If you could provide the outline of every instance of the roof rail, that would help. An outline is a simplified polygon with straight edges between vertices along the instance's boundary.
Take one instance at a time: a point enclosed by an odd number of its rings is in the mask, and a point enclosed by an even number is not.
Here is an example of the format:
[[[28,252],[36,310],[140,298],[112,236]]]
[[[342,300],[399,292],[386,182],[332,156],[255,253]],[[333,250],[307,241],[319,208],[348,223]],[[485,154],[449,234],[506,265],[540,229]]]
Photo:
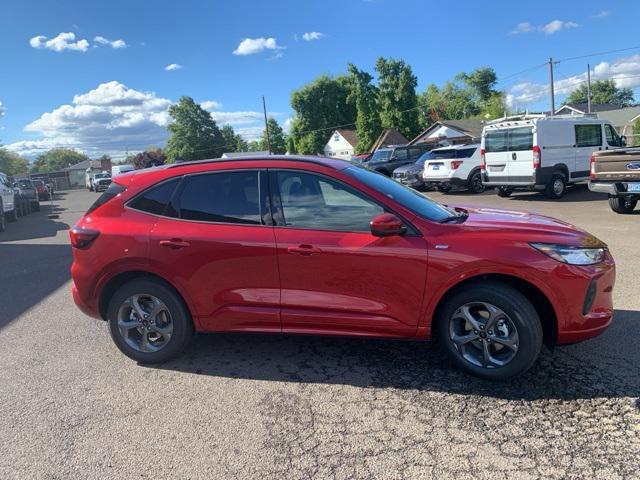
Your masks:
[[[527,114],[520,114],[502,117],[494,120],[487,121],[485,125],[492,125],[509,121],[518,121],[540,119],[557,119],[580,118],[598,118],[598,113],[582,113],[562,114],[550,115],[549,113],[537,114]]]
[[[177,168],[185,166],[198,165],[210,163],[226,163],[248,161],[252,161],[256,162],[263,161],[284,160],[289,161],[298,161],[312,163],[324,166],[330,166],[326,161],[340,161],[341,159],[327,157],[313,156],[287,155],[266,155],[263,157],[250,156],[231,158],[217,158],[191,161],[169,164],[165,166],[168,168]]]

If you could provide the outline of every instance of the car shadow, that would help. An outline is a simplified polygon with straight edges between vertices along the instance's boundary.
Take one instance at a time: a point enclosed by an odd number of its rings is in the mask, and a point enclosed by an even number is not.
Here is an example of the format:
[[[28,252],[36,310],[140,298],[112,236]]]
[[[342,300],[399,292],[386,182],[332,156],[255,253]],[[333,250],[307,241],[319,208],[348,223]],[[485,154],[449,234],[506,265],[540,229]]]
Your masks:
[[[505,199],[514,201],[515,200],[534,201],[567,203],[584,202],[599,202],[606,201],[608,197],[604,194],[595,192],[591,192],[586,184],[578,184],[568,187],[564,197],[557,199],[551,199],[545,195],[545,193],[541,191],[532,192],[522,191],[515,191],[510,197],[506,197]]]
[[[492,382],[476,378],[455,368],[438,347],[427,342],[374,340],[320,337],[242,334],[221,334],[199,335],[184,356],[176,360],[152,367],[215,377],[237,378],[270,381],[350,385],[365,388],[385,388],[481,395],[513,400],[559,399],[564,400],[605,397],[640,396],[640,365],[638,361],[615,356],[621,349],[620,341],[629,349],[635,349],[635,337],[623,334],[630,328],[636,329],[640,321],[640,311],[618,311],[616,315],[616,332],[607,332],[599,341],[606,343],[612,355],[607,357],[580,353],[580,345],[558,348],[553,352],[544,349],[534,367],[520,377],[506,382]]]
[[[66,209],[45,201],[40,204],[40,211],[34,211],[30,214],[19,218],[17,222],[7,223],[5,232],[0,233],[0,243],[43,238],[51,237],[55,237],[60,230],[69,230],[69,224],[56,220],[60,213],[66,210]]]

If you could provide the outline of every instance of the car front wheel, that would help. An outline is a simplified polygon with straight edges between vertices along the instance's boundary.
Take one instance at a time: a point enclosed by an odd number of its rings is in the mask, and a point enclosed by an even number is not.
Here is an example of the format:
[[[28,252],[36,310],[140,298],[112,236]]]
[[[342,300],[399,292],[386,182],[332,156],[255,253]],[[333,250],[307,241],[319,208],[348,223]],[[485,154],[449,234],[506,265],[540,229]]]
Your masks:
[[[138,279],[125,284],[116,292],[109,303],[108,318],[111,336],[116,345],[124,354],[140,363],[149,364],[164,362],[176,357],[185,349],[194,333],[191,316],[179,295],[165,283],[154,279]]]
[[[470,286],[457,292],[447,300],[436,321],[437,338],[455,364],[473,374],[483,378],[500,380],[518,376],[530,368],[538,357],[542,344],[543,335],[539,316],[529,300],[516,290],[502,283],[484,283]]]

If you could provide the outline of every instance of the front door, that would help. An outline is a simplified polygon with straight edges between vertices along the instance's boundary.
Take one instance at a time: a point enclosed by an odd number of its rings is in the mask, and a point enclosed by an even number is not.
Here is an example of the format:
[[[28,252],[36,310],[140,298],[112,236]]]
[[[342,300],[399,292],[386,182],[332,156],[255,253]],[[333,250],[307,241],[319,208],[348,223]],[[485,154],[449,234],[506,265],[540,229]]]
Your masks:
[[[267,200],[266,172],[255,170],[237,170],[189,175],[183,179],[170,204],[153,228],[150,240],[150,258],[154,269],[172,273],[172,279],[189,297],[201,328],[206,331],[281,332],[279,313],[280,290],[273,228]]]
[[[382,206],[342,183],[319,174],[289,170],[270,170],[271,189],[274,201],[275,233],[282,292],[281,296],[283,332],[298,333],[315,333],[384,336],[410,336],[416,332],[424,292],[427,270],[427,249],[425,239],[414,234],[382,238],[371,235],[369,224],[372,218],[385,211]]]

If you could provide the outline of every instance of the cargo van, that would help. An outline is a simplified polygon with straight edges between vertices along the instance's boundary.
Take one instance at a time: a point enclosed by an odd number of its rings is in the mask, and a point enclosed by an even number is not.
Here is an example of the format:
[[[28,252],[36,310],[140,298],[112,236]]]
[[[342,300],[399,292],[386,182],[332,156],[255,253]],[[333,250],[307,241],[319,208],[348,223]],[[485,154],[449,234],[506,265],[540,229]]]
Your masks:
[[[588,180],[590,171],[590,158],[594,151],[618,148],[625,144],[625,137],[620,137],[611,124],[594,116],[588,115],[523,115],[498,119],[484,126],[481,144],[481,164],[484,186],[495,187],[499,196],[508,197],[515,189],[544,190],[548,198],[557,199],[564,195],[567,185]]]
[[[111,177],[115,177],[120,174],[132,171],[135,169],[133,165],[129,165],[128,164],[124,165],[116,165],[112,166]]]

